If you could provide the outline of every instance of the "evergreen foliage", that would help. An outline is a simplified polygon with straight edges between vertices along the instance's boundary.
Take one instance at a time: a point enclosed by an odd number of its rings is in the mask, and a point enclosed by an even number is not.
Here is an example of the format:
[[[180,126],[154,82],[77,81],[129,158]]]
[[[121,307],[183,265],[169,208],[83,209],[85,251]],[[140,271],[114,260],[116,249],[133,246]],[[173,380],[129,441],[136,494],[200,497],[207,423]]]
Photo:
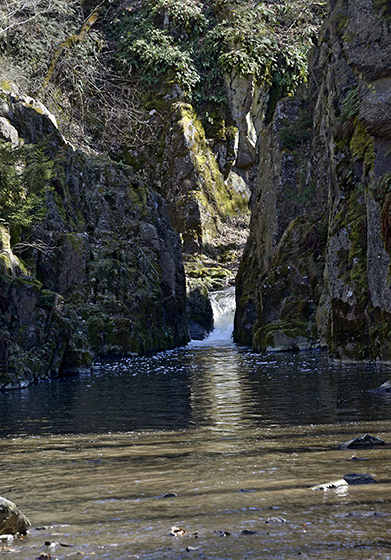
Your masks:
[[[29,144],[25,146],[15,148],[9,143],[0,143],[0,218],[9,223],[11,231],[19,231],[23,228],[27,228],[37,224],[44,218],[46,194],[50,188],[49,180],[52,176],[53,168],[53,162],[46,157],[43,150],[43,146]]]
[[[169,81],[176,80],[189,96],[195,96],[202,100],[202,90],[205,94],[221,83],[221,76],[224,72],[242,75],[253,75],[258,83],[265,82],[273,83],[281,90],[281,95],[294,92],[299,84],[306,81],[307,75],[306,55],[309,48],[315,40],[319,24],[325,12],[325,2],[296,0],[289,2],[261,2],[253,0],[212,0],[208,2],[199,0],[146,0],[140,4],[135,2],[119,3],[110,26],[114,38],[118,41],[119,48],[113,58],[122,70],[129,73],[136,71],[144,82],[155,84],[160,79],[163,83],[167,70]]]

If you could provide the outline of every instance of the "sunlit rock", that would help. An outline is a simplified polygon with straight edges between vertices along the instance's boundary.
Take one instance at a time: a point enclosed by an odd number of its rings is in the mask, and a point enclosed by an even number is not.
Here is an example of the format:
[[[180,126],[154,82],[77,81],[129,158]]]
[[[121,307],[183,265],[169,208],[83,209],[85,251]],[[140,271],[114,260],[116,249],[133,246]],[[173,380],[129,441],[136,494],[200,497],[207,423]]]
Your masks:
[[[0,116],[0,141],[11,142],[14,146],[18,145],[19,140],[19,136],[17,131],[11,124],[8,119]]]
[[[331,489],[342,489],[340,488],[348,487],[348,482],[342,478],[335,481],[330,482],[317,485],[311,488],[313,490],[321,490],[325,491]]]
[[[185,535],[186,531],[185,529],[174,526],[172,528],[171,526],[170,535],[171,535],[176,537]]]
[[[31,524],[27,518],[17,507],[14,503],[0,496],[0,535],[13,535],[17,533],[23,534],[26,533]]]

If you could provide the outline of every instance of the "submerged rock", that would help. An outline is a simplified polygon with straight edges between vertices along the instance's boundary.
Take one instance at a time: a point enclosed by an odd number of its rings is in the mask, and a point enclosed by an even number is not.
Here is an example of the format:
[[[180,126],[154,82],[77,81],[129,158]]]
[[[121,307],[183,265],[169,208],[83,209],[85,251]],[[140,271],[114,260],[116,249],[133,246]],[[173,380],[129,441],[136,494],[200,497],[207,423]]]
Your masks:
[[[335,489],[337,490],[351,485],[368,484],[376,482],[371,475],[367,474],[352,473],[348,473],[341,479],[340,479],[326,483],[323,483],[312,487],[311,490],[324,490]]]
[[[338,446],[339,449],[350,449],[368,447],[372,447],[383,446],[385,445],[385,441],[369,434],[365,434],[365,435],[355,438],[343,443]]]
[[[24,534],[26,533],[31,524],[27,518],[17,507],[14,503],[0,496],[0,534],[9,534],[13,535],[17,533]]]

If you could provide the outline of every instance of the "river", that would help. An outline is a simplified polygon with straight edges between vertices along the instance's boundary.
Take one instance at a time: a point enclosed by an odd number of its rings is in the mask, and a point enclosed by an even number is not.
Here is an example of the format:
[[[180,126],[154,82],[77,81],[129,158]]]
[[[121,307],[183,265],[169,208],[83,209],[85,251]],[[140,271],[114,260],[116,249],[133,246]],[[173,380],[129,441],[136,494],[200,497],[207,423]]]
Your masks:
[[[209,340],[150,357],[129,358],[97,363],[90,375],[43,382],[23,389],[0,393],[1,495],[15,502],[33,523],[27,537],[4,546],[0,556],[32,560],[44,553],[56,558],[171,560],[189,559],[222,560],[315,558],[346,559],[391,559],[391,447],[355,451],[338,449],[338,444],[368,432],[391,443],[391,396],[367,392],[389,378],[389,371],[368,365],[343,366],[329,362],[326,353],[278,354],[261,355],[231,343],[230,324],[221,319]],[[312,485],[338,479],[351,472],[370,473],[377,483],[324,491],[312,491]],[[171,536],[171,527],[183,529],[184,535]],[[49,548],[44,542],[58,542]]]

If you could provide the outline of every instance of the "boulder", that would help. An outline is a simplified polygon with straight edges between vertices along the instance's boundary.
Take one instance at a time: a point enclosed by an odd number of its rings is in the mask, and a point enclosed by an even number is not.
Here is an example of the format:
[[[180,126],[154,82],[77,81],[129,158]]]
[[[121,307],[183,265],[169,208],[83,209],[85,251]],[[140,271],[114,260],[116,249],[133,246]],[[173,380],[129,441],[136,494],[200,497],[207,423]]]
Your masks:
[[[192,340],[203,340],[213,329],[213,312],[209,295],[208,290],[203,281],[191,278],[188,278],[187,283],[187,316],[189,328],[189,333]]]
[[[5,142],[11,142],[13,146],[17,146],[19,142],[19,136],[17,131],[5,117],[0,116],[0,141]]]
[[[31,524],[27,518],[17,507],[14,503],[0,496],[0,534],[17,534],[15,533],[25,534],[30,526]]]
[[[372,448],[370,447],[385,446],[385,441],[369,434],[365,434],[365,435],[354,438],[346,442],[339,445],[339,449],[351,449],[367,447]]]

